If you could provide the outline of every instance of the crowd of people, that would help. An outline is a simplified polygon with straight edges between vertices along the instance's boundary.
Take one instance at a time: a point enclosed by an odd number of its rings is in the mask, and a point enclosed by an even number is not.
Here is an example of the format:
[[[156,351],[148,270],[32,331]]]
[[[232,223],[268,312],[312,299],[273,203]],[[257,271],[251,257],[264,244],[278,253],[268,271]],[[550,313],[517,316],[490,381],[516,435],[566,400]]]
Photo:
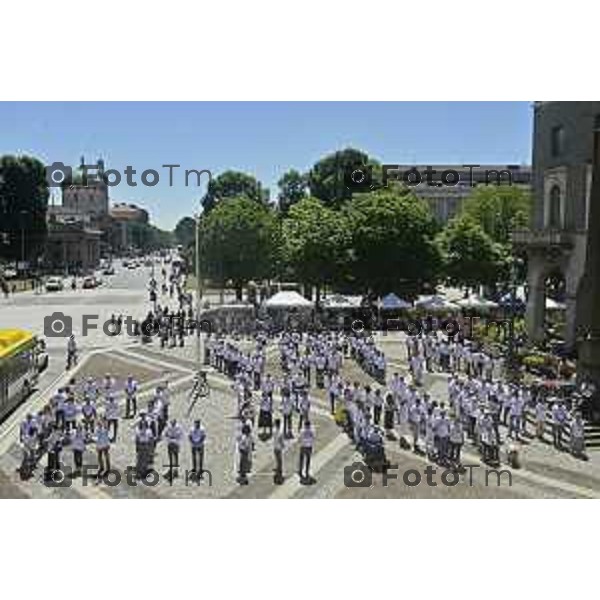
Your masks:
[[[385,466],[385,439],[400,440],[400,446],[428,455],[429,460],[459,469],[464,444],[469,441],[485,463],[500,464],[503,448],[510,463],[517,442],[535,437],[546,442],[549,428],[553,445],[559,450],[569,450],[574,456],[585,458],[585,424],[576,406],[557,398],[550,398],[501,379],[502,362],[459,336],[453,338],[433,332],[405,337],[408,374],[388,376],[387,357],[368,332],[320,331],[274,331],[256,326],[250,330],[208,333],[205,345],[204,364],[230,379],[237,402],[237,428],[235,434],[235,467],[239,484],[248,484],[258,441],[272,443],[275,484],[284,482],[286,451],[297,437],[299,448],[298,473],[302,482],[311,482],[310,465],[316,437],[311,408],[318,394],[326,398],[331,415],[346,431],[367,462]],[[206,433],[200,421],[194,420],[186,426],[169,417],[169,386],[158,386],[142,412],[137,410],[138,383],[131,376],[119,387],[108,374],[102,382],[73,382],[59,390],[48,406],[36,415],[29,415],[21,427],[21,438],[25,451],[24,465],[33,465],[47,452],[46,476],[58,468],[64,448],[72,448],[76,474],[81,468],[83,451],[91,444],[95,446],[100,477],[110,469],[110,447],[118,439],[122,407],[135,440],[135,470],[141,478],[152,468],[161,441],[165,442],[169,477],[176,477],[180,462],[180,450],[186,436],[190,445],[192,474],[203,475]],[[194,308],[181,272],[173,270],[169,275],[163,267],[161,287],[152,276],[149,287],[152,308],[140,325],[142,337],[147,329],[157,333],[161,348],[184,345],[185,337],[194,333]],[[435,398],[425,390],[424,373],[449,373],[445,398]],[[368,384],[344,378],[343,362],[352,360],[370,377]],[[280,375],[275,377],[269,364],[270,351],[278,360]],[[170,296],[162,306],[158,299],[158,293]],[[76,363],[73,339],[69,363]],[[170,308],[176,298],[177,308]]]
[[[135,443],[135,469],[137,478],[144,478],[152,467],[161,441],[166,444],[167,477],[177,477],[180,449],[185,440],[183,427],[169,415],[170,397],[168,381],[161,383],[151,392],[145,408],[138,410],[139,385],[133,375],[129,375],[124,382],[117,382],[113,376],[107,373],[101,381],[89,377],[79,382],[73,377],[67,386],[58,389],[48,404],[36,414],[28,414],[20,426],[20,438],[24,451],[23,462],[21,468],[22,476],[29,477],[40,460],[46,454],[47,460],[43,475],[48,481],[55,477],[57,472],[63,473],[64,452],[71,450],[73,456],[74,478],[82,474],[84,451],[93,447],[96,453],[97,471],[96,476],[100,479],[111,470],[111,448],[118,440],[120,435],[131,435]],[[196,419],[187,432],[192,452],[191,474],[200,480],[203,475],[204,446],[206,435],[201,422]],[[119,424],[124,421],[128,423],[124,434]]]

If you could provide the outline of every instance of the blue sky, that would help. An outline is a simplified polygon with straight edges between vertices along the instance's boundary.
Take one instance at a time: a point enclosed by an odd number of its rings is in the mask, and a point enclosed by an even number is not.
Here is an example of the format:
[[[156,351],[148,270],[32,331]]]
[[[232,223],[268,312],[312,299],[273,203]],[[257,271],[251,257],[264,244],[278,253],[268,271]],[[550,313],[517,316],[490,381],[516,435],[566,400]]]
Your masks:
[[[124,181],[111,189],[111,200],[137,203],[147,208],[154,224],[171,229],[180,218],[194,211],[203,190],[184,185],[183,169],[209,169],[214,175],[227,169],[241,170],[254,174],[275,196],[277,179],[291,167],[303,172],[326,153],[349,146],[362,149],[384,163],[528,164],[531,160],[532,107],[528,102],[281,102],[92,102],[52,103],[0,102],[0,154],[28,153],[47,163],[57,161],[78,166],[82,153],[90,164],[101,156],[108,167],[123,171],[128,164],[137,170],[138,183],[142,170],[155,168],[161,175],[160,183],[154,187],[130,187]],[[161,164],[182,164],[170,188],[167,171]]]

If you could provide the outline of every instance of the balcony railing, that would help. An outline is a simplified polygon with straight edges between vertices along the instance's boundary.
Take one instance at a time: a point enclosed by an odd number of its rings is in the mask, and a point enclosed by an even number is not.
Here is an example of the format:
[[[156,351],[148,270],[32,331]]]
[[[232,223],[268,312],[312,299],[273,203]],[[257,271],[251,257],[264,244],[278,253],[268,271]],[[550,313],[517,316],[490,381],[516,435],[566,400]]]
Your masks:
[[[511,234],[512,243],[516,245],[545,247],[550,246],[573,247],[573,239],[577,232],[569,230],[547,229],[539,230],[514,230]]]

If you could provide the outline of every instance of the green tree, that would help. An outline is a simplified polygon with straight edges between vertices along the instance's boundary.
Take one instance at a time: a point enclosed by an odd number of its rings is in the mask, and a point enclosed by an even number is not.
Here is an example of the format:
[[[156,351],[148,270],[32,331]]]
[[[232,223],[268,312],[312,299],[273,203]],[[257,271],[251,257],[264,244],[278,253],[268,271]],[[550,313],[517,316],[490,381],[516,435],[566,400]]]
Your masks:
[[[437,240],[443,259],[443,266],[444,274],[452,284],[475,289],[482,285],[493,285],[499,280],[506,276],[507,260],[502,245],[495,242],[483,229],[479,223],[466,215],[453,219],[443,231],[438,235]]]
[[[174,242],[174,237],[172,232],[162,230],[148,223],[132,222],[127,225],[128,231],[132,244],[144,252],[152,251],[172,247]]]
[[[317,286],[317,301],[319,300],[321,285],[332,283],[339,279],[347,261],[350,241],[350,236],[346,217],[325,206],[317,198],[305,198],[292,206],[287,217],[283,222],[283,249],[284,261],[291,269],[294,277],[306,286]]]
[[[287,213],[290,207],[301,201],[307,197],[307,189],[308,185],[307,176],[300,173],[293,169],[285,173],[278,182],[279,192],[278,201],[279,199],[279,208],[283,214]]]
[[[266,207],[246,197],[239,197],[220,203],[200,220],[200,263],[203,276],[218,281],[222,286],[227,280],[232,280],[239,300],[244,286],[248,281],[267,278],[273,275],[276,263],[277,249],[279,245],[279,224],[273,212]]]
[[[20,260],[22,253],[22,242],[24,242],[25,259],[32,261],[43,253],[47,234],[46,215],[49,196],[44,165],[37,159],[27,156],[18,156],[4,155],[0,159],[0,256],[10,260]]]
[[[311,195],[321,200],[328,206],[338,208],[351,199],[355,190],[348,186],[345,177],[355,169],[371,168],[375,186],[380,179],[379,165],[364,152],[351,148],[347,148],[328,155],[317,162],[308,174],[308,184]]]
[[[173,234],[176,242],[186,248],[195,243],[195,237],[196,221],[191,217],[182,217],[176,225]]]
[[[396,291],[406,296],[413,296],[421,290],[423,286],[434,282],[440,263],[439,251],[434,242],[436,225],[427,205],[409,192],[398,189],[383,189],[367,194],[357,195],[347,206],[346,213],[352,237],[352,268],[350,277],[356,287],[364,291],[379,294]]]
[[[515,229],[527,228],[529,223],[532,203],[531,193],[525,189],[512,185],[489,185],[484,187],[480,186],[474,189],[463,205],[462,214],[479,224],[485,233],[495,242],[505,245],[510,244],[510,232]]]
[[[228,170],[209,181],[207,192],[202,201],[204,212],[207,213],[214,209],[219,202],[226,199],[241,197],[245,197],[261,205],[268,205],[269,201],[268,189],[263,189],[261,184],[257,179],[250,175],[242,172]]]

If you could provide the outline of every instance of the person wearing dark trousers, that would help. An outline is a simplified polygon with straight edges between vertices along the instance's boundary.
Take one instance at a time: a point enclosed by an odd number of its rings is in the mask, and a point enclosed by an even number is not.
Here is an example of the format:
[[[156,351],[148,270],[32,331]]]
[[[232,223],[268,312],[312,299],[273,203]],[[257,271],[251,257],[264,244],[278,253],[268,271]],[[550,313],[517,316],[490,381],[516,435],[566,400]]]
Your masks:
[[[117,439],[118,430],[119,408],[116,398],[111,394],[108,398],[106,403],[105,410],[105,416],[108,430],[111,432],[111,443],[115,443]]]
[[[137,382],[132,375],[128,375],[125,386],[126,400],[126,418],[131,418],[135,416],[137,412],[137,390],[138,386]]]
[[[167,427],[166,425],[164,432],[167,443],[169,468],[169,479],[177,478],[179,463],[179,452],[182,436],[182,429],[174,418]]]
[[[283,432],[286,439],[293,438],[292,428],[293,428],[292,418],[293,408],[293,401],[288,389],[287,393],[282,393],[281,410],[283,417]]]
[[[310,481],[310,466],[315,438],[315,434],[310,423],[310,421],[306,420],[303,428],[300,434],[300,446],[299,469],[299,475],[302,482],[306,482]]]
[[[96,431],[96,449],[99,468],[98,473],[98,478],[101,478],[102,476],[110,471],[110,436],[106,420],[104,418],[100,423]]]
[[[273,440],[273,449],[275,461],[274,478],[274,483],[279,485],[284,482],[283,467],[283,455],[285,448],[285,436],[282,429],[280,419],[275,419],[275,432]]]
[[[244,425],[241,430],[241,434],[238,440],[238,478],[237,480],[240,485],[248,485],[248,474],[251,470],[252,458],[252,453],[253,443],[251,433],[251,429],[248,425]]]
[[[191,446],[192,458],[192,469],[198,483],[203,477],[204,451],[205,446],[206,434],[200,420],[196,420],[193,427],[190,431],[189,438]]]
[[[383,397],[381,393],[381,389],[377,388],[374,393],[373,404],[373,413],[374,421],[375,425],[379,426],[380,425],[383,403]]]
[[[81,474],[83,462],[83,454],[85,450],[85,442],[86,434],[82,425],[80,423],[71,434],[71,446],[73,453],[73,458],[75,469],[75,474],[77,475]]]
[[[62,436],[61,432],[56,424],[53,424],[48,442],[46,478],[51,480],[54,476],[54,473],[60,469],[60,456],[62,449]]]

